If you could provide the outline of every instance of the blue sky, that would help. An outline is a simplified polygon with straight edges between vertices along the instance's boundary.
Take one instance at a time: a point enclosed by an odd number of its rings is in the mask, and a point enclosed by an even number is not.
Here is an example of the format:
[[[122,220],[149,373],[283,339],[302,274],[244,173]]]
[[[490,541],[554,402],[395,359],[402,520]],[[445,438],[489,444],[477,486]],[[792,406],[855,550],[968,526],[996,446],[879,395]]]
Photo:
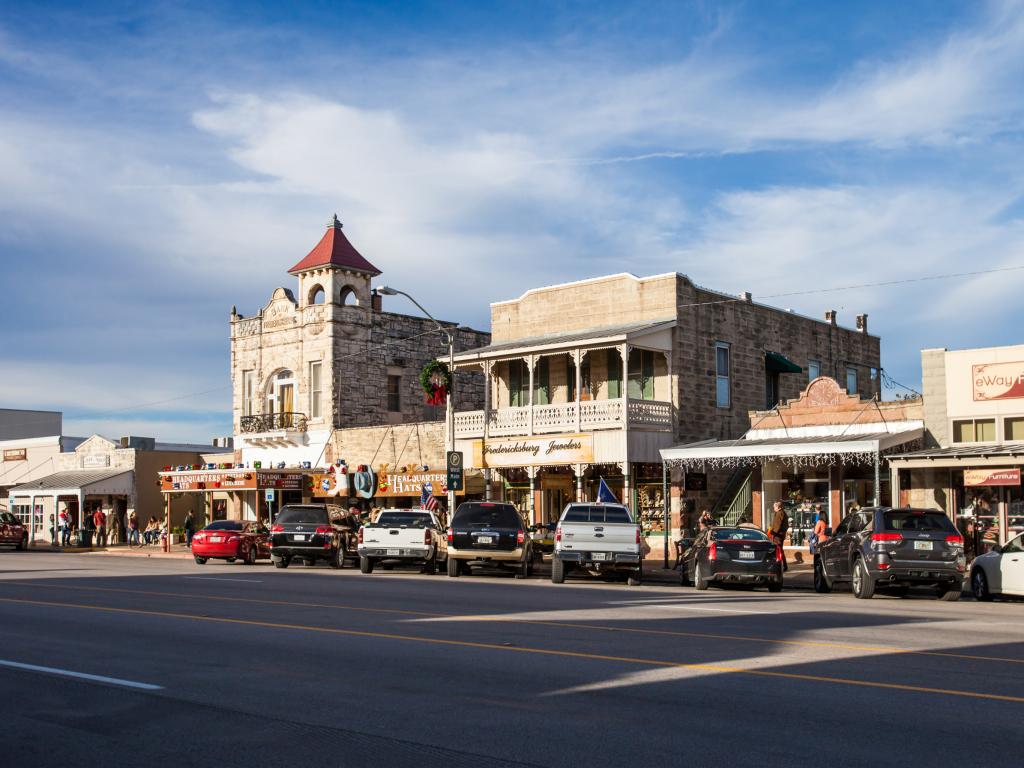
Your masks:
[[[710,288],[762,296],[1024,265],[1024,2],[764,2],[585,3],[2,3],[0,11],[0,361],[5,372],[0,406],[63,409],[69,434],[146,434],[169,440],[202,440],[230,432],[227,312],[255,313],[277,285],[293,286],[286,270],[315,244],[329,215],[337,211],[351,240],[395,285],[413,293],[435,314],[486,329],[489,302],[514,297],[530,287],[620,271],[644,275],[678,270]],[[1023,271],[765,300],[817,317],[834,307],[843,325],[863,311],[882,338],[883,366],[896,380],[919,388],[919,349],[1018,343]]]

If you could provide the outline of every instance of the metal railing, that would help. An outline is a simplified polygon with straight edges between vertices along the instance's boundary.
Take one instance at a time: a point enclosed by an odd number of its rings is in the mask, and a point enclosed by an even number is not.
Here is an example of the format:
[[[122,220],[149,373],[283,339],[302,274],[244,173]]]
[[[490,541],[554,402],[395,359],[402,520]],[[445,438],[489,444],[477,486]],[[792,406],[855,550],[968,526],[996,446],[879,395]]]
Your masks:
[[[242,416],[240,422],[241,433],[261,433],[282,430],[292,430],[305,432],[307,428],[307,418],[305,414],[294,412],[277,413]]]

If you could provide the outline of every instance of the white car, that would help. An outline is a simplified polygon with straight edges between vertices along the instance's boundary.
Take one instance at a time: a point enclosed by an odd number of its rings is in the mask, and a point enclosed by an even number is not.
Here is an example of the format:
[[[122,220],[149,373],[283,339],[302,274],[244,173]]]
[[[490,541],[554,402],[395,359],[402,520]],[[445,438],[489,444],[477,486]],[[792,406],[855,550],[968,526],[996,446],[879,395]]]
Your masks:
[[[982,601],[990,600],[994,595],[999,594],[1024,596],[1024,533],[1000,547],[996,546],[988,552],[976,558],[973,564],[971,574],[971,589],[976,599]]]
[[[386,562],[390,565],[398,563],[422,563],[424,573],[437,574],[438,564],[447,560],[447,537],[434,512],[422,509],[387,509],[380,512],[375,522],[361,527],[358,533],[358,554],[360,558],[361,573],[371,573],[377,563]]]

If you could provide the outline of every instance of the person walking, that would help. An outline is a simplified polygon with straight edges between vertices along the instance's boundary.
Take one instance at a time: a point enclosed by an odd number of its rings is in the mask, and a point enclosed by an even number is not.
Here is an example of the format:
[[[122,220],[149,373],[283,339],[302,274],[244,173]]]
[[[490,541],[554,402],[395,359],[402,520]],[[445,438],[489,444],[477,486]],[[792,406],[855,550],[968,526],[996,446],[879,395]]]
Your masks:
[[[817,516],[813,529],[810,541],[810,554],[813,556],[816,552],[818,547],[828,538],[826,534],[827,524],[827,517],[821,504],[816,504]]]
[[[184,521],[184,528],[187,548],[191,549],[192,542],[195,531],[195,520],[193,510],[189,509]]]
[[[129,547],[140,544],[139,540],[138,521],[135,512],[131,512],[129,516],[127,526],[127,540]]]
[[[769,537],[780,549],[782,553],[782,559],[783,571],[788,571],[788,564],[786,556],[784,544],[789,525],[789,518],[781,501],[776,501],[773,506],[773,515],[771,527],[768,532]]]
[[[107,518],[101,507],[97,507],[93,515],[93,522],[95,529],[96,542],[97,546],[106,547]]]
[[[59,513],[61,540],[61,546],[65,547],[69,545],[69,543],[71,532],[71,517],[69,512],[66,508]]]

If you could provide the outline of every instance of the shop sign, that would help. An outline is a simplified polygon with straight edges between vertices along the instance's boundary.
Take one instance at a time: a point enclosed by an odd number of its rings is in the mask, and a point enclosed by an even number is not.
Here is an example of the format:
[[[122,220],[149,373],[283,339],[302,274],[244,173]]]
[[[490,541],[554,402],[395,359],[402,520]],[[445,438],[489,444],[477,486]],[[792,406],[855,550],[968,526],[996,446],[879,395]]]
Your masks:
[[[3,452],[3,461],[23,461],[27,460],[27,448],[18,448],[16,449],[5,449]]]
[[[257,488],[256,473],[239,471],[230,473],[220,472],[202,472],[180,473],[161,476],[161,490],[165,492],[178,491],[243,490],[253,490]]]
[[[476,441],[473,446],[474,466],[478,468],[495,467],[538,466],[593,463],[593,436],[588,434],[557,435]]]
[[[257,472],[258,488],[274,488],[284,490],[302,490],[302,485],[303,475],[299,473],[269,472]]]
[[[685,489],[688,491],[700,491],[702,492],[707,490],[707,477],[706,473],[687,472],[685,475]]]
[[[420,497],[425,483],[430,485],[430,490],[434,496],[443,496],[448,492],[446,472],[420,471],[401,473],[388,473],[383,466],[378,474],[378,485],[376,497]],[[456,492],[464,494],[464,490]]]
[[[84,469],[92,469],[110,467],[110,456],[105,454],[103,455],[94,455],[84,455],[81,459],[81,467]]]
[[[987,401],[1024,398],[1024,361],[973,365],[973,401]]]
[[[964,484],[969,487],[986,486],[1019,486],[1021,482],[1021,472],[1019,467],[1010,469],[994,469],[964,470]]]

